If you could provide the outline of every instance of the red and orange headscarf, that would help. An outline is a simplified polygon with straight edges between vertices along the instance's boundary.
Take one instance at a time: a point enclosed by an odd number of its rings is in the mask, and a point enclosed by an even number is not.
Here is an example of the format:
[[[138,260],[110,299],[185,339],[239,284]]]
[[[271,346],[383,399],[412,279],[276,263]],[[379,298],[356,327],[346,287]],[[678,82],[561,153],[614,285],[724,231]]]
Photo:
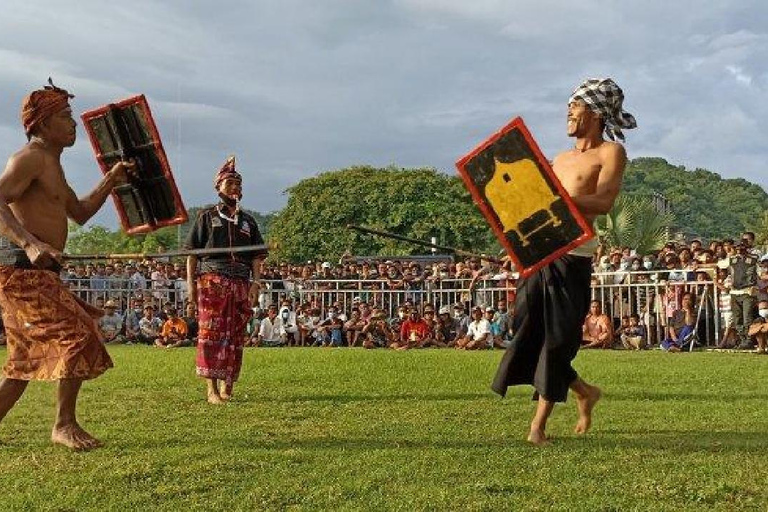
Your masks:
[[[69,106],[69,99],[74,98],[74,95],[70,94],[65,90],[57,87],[53,84],[50,77],[48,80],[49,85],[39,90],[34,91],[25,97],[22,103],[21,116],[21,122],[28,137],[37,125],[59,111]]]
[[[214,180],[214,186],[217,191],[222,182],[226,179],[234,179],[242,181],[242,177],[236,170],[235,156],[230,156],[223,165],[218,172]]]

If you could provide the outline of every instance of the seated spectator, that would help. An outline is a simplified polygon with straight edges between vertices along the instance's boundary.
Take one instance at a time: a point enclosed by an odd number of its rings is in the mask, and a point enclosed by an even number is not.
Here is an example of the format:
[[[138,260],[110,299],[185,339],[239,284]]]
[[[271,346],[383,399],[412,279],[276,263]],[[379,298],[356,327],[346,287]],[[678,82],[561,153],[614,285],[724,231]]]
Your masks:
[[[435,311],[432,305],[429,304],[424,306],[423,317],[424,322],[429,326],[429,330],[418,346],[420,348],[426,348],[431,347],[444,348],[446,345],[442,336],[438,323],[435,319]]]
[[[140,331],[137,340],[142,343],[150,344],[154,344],[157,339],[161,334],[163,323],[159,318],[154,316],[154,306],[147,304],[144,307],[144,317],[139,322],[139,327]]]
[[[748,335],[754,338],[757,344],[757,353],[767,353],[768,345],[768,300],[759,301],[758,308],[758,315],[749,327],[748,331]]]
[[[459,321],[451,316],[451,308],[447,305],[440,308],[437,320],[441,338],[448,347],[453,347],[459,337],[458,331],[459,329]]]
[[[374,308],[370,318],[361,331],[361,336],[363,339],[363,347],[367,349],[380,348],[386,348],[394,341],[395,336],[387,321],[384,311],[379,308]]]
[[[613,344],[620,342],[621,336],[629,326],[629,315],[624,314],[618,322],[615,322],[616,326],[614,331],[614,335]]]
[[[335,306],[331,306],[328,313],[328,317],[319,323],[316,329],[316,340],[315,344],[325,347],[342,347],[344,344],[343,330],[344,322],[339,316],[338,310]]]
[[[408,308],[404,305],[398,305],[396,316],[391,319],[389,325],[393,332],[397,333],[399,335],[401,328],[402,324],[408,319]]]
[[[359,310],[353,309],[351,313],[350,318],[344,325],[346,336],[347,346],[352,347],[357,346],[359,340],[361,339],[362,331],[366,323],[360,318]]]
[[[133,297],[130,301],[130,306],[127,310],[124,316],[124,331],[126,340],[126,344],[131,344],[139,341],[140,329],[139,325],[140,321],[144,315],[144,303],[142,297]]]
[[[608,316],[603,313],[600,302],[595,300],[590,303],[590,310],[583,325],[582,348],[610,348],[613,340],[613,331],[611,321]]]
[[[501,326],[496,320],[496,313],[492,306],[485,309],[485,319],[489,322],[490,332],[489,347],[494,348],[506,348],[503,338],[503,332]]]
[[[172,307],[166,307],[167,320],[163,324],[160,336],[155,341],[156,346],[162,348],[176,348],[184,346],[191,346],[191,342],[188,337],[187,323],[182,318],[178,317],[176,308]]]
[[[620,338],[621,342],[625,349],[629,349],[640,350],[645,348],[646,332],[645,327],[641,325],[639,315],[633,313],[628,318],[628,323],[627,327],[623,329]]]
[[[244,345],[246,347],[253,347],[258,346],[261,321],[263,320],[263,310],[258,307],[253,307],[252,309],[253,313],[246,327],[246,339]]]
[[[196,308],[193,303],[187,303],[185,307],[185,316],[181,318],[185,323],[187,327],[187,337],[193,345],[197,343],[197,341],[199,330],[199,323],[197,317]]]
[[[258,338],[253,346],[274,347],[280,346],[284,343],[280,336],[279,330],[278,311],[276,304],[270,304],[267,309],[267,316],[262,319],[260,323]]]
[[[300,334],[296,314],[292,309],[292,304],[290,300],[282,300],[278,316],[276,327],[284,345],[289,346],[298,346],[300,339]]]
[[[455,349],[466,350],[473,350],[477,349],[488,348],[491,337],[490,324],[484,317],[482,307],[475,306],[472,311],[472,320],[468,325],[466,335],[457,341],[455,345]]]
[[[99,319],[98,324],[99,329],[104,339],[104,343],[121,343],[125,342],[125,338],[121,334],[123,326],[123,319],[121,315],[116,312],[117,306],[113,300],[108,300],[104,305],[105,314]]]
[[[674,311],[668,327],[667,338],[661,344],[663,349],[670,352],[679,352],[689,347],[689,343],[693,343],[694,326],[696,319],[696,314],[693,307],[694,302],[692,294],[686,291],[682,296],[680,309]]]
[[[406,350],[412,348],[418,348],[427,338],[431,331],[431,327],[419,314],[417,307],[412,307],[408,312],[408,318],[401,324],[400,331],[399,340],[391,344],[390,347],[397,350]]]

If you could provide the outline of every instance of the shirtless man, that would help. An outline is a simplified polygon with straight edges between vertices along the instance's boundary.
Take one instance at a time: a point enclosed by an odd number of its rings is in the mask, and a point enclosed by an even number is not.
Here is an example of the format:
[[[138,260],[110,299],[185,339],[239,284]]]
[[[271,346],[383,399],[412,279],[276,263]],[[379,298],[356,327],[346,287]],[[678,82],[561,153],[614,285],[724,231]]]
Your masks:
[[[535,445],[547,445],[546,424],[556,402],[565,402],[569,388],[576,398],[579,416],[575,429],[576,434],[586,433],[591,425],[593,408],[601,396],[601,390],[580,378],[571,365],[581,342],[582,326],[590,301],[591,258],[597,244],[593,239],[592,243],[585,244],[518,283],[514,319],[514,339],[503,358],[491,389],[504,396],[509,385],[530,384],[535,386],[538,405],[527,440]],[[575,147],[558,155],[553,162],[553,171],[588,222],[610,210],[619,191],[626,162],[626,152],[621,144],[603,139],[603,131],[612,139],[624,140],[621,128],[634,128],[636,123],[633,117],[622,110],[623,92],[611,79],[588,80],[576,89],[569,100],[567,120],[567,135],[576,139]]]
[[[0,302],[8,332],[8,357],[3,370],[4,378],[0,383],[0,421],[24,393],[29,380],[58,380],[57,413],[51,436],[52,441],[76,450],[90,449],[100,446],[100,442],[80,427],[76,419],[76,401],[83,380],[97,377],[113,365],[104,347],[95,320],[103,313],[74,296],[59,278],[62,254],[68,235],[68,217],[82,225],[95,214],[105,201],[113,187],[126,182],[126,171],[133,168],[134,163],[118,163],[108,172],[91,193],[79,199],[67,182],[60,161],[61,152],[75,143],[76,127],[68,101],[72,96],[52,84],[41,90],[35,91],[25,98],[22,108],[22,120],[29,142],[10,158],[0,178],[0,233],[13,245],[3,251],[0,267]]]

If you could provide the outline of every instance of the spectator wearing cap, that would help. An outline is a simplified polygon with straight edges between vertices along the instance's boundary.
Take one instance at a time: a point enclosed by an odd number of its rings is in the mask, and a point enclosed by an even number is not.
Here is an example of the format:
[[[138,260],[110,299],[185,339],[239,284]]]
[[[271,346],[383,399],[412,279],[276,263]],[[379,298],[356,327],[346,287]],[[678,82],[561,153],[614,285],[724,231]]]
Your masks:
[[[451,316],[451,306],[445,305],[439,308],[437,322],[438,320],[438,328],[441,334],[441,338],[448,347],[454,347],[458,337],[459,321]]]
[[[188,338],[188,331],[186,322],[177,315],[177,311],[175,307],[166,307],[166,313],[168,317],[163,324],[160,336],[155,341],[155,346],[162,348],[176,348],[184,346],[191,346],[191,342]]]
[[[754,319],[754,309],[757,290],[757,267],[758,259],[750,253],[748,245],[743,243],[739,243],[734,246],[736,251],[734,255],[729,257],[729,273],[732,279],[732,287],[730,291],[734,328],[739,336],[739,349],[751,349],[753,345],[747,334],[748,328]]]
[[[382,348],[389,347],[392,343],[396,341],[396,335],[390,327],[384,312],[381,308],[376,307],[373,310],[370,318],[363,328],[361,332],[363,339],[363,347],[367,349]]]
[[[154,315],[154,307],[150,304],[145,304],[144,309],[144,315],[139,322],[140,333],[137,339],[140,343],[153,344],[161,334],[163,322],[159,318]]]
[[[435,311],[434,306],[430,304],[425,304],[423,311],[423,320],[429,327],[428,332],[418,346],[418,348],[426,348],[431,347],[442,348],[447,347],[439,327],[439,324],[435,317]]]
[[[472,311],[472,321],[468,324],[466,335],[456,342],[455,348],[461,350],[472,350],[488,348],[491,337],[491,332],[490,323],[484,317],[483,309],[479,306],[475,306]]]
[[[123,318],[117,311],[117,304],[112,300],[108,300],[104,305],[105,314],[99,319],[98,324],[99,329],[104,338],[104,343],[121,343],[126,340],[119,334],[122,332],[123,324]]]
[[[453,317],[457,324],[457,333],[455,341],[456,342],[460,339],[464,338],[467,335],[468,327],[473,318],[466,314],[466,310],[464,304],[460,302],[453,305]]]

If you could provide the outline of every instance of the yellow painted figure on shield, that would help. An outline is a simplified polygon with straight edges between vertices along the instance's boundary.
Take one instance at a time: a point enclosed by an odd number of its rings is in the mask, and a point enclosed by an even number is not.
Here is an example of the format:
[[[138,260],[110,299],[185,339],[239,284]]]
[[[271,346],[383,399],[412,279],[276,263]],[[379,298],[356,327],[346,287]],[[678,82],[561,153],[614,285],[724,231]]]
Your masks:
[[[523,246],[529,245],[528,237],[548,225],[557,226],[561,224],[561,220],[552,212],[552,205],[559,199],[553,192],[535,163],[529,159],[522,159],[512,163],[505,163],[494,159],[495,167],[494,175],[485,187],[485,195],[502,223],[504,232],[515,231]],[[544,210],[550,215],[544,222],[524,233],[521,229],[521,224],[538,212]]]

